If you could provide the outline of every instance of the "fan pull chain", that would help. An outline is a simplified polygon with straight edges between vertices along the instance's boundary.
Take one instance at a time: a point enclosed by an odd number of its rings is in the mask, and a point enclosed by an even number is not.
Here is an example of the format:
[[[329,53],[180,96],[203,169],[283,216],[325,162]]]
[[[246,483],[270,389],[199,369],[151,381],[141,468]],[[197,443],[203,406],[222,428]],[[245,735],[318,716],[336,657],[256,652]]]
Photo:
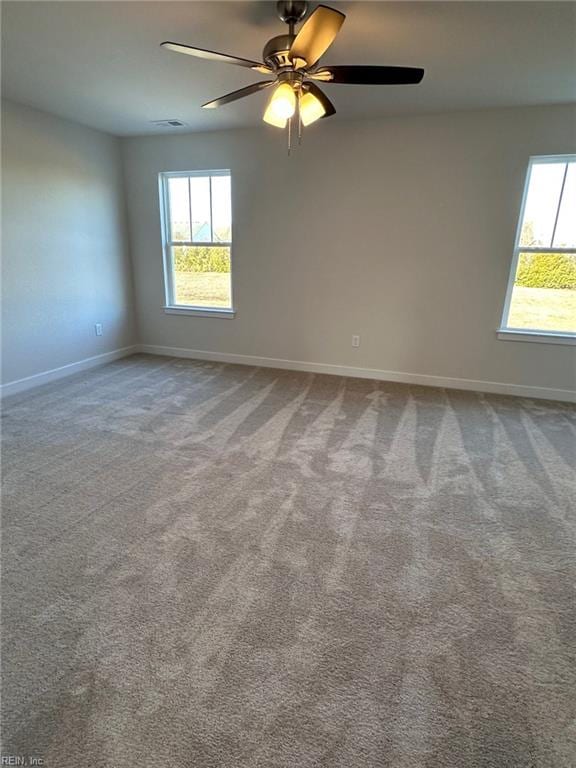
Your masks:
[[[292,118],[288,118],[288,155],[289,157],[291,153],[292,129]]]

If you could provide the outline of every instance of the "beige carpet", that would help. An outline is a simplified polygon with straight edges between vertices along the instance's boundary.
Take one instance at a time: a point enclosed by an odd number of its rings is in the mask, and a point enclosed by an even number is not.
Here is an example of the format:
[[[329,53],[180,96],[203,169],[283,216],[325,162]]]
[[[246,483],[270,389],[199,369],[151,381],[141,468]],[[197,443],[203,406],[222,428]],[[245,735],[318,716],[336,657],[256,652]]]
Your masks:
[[[576,764],[576,671],[574,462],[576,458],[575,412],[569,405],[175,359],[136,356],[11,399],[3,413],[3,654],[4,754],[36,755],[50,768],[131,768],[164,766],[206,768],[574,768]]]

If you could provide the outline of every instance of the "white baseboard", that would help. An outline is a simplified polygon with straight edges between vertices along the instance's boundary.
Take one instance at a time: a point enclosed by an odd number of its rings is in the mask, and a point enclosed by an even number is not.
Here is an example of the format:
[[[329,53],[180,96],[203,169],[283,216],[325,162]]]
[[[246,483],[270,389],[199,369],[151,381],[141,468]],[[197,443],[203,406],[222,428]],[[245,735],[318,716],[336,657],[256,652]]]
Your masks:
[[[136,353],[140,350],[137,345],[132,345],[88,358],[53,369],[1,385],[0,390],[2,397],[19,393],[80,372]]]
[[[402,372],[282,359],[163,346],[143,344],[129,346],[4,384],[0,388],[0,392],[3,397],[25,391],[42,385],[139,352],[158,355],[291,370],[419,385],[482,392],[576,403],[576,391],[470,379],[441,377],[433,375]]]
[[[139,352],[158,355],[238,364],[309,372],[410,384],[452,389],[467,390],[497,394],[571,402],[576,402],[576,391],[470,379],[441,377],[433,375],[391,371],[384,370],[280,359],[173,347],[142,344],[137,346]]]

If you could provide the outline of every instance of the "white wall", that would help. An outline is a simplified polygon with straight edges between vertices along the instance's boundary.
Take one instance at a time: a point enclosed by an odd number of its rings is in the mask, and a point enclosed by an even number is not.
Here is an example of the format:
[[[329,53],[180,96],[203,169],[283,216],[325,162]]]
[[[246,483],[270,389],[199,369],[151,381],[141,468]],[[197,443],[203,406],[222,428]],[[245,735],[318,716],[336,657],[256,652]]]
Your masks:
[[[3,382],[12,382],[129,345],[134,342],[132,288],[125,217],[125,209],[119,139],[20,105],[2,101],[2,300]],[[96,337],[93,327],[96,322],[103,323],[103,337]]]
[[[124,138],[123,144],[140,339],[148,344],[552,388],[572,389],[576,380],[574,347],[498,340],[496,334],[503,305],[527,161],[531,154],[566,153],[576,151],[576,110],[560,106],[407,117],[357,122],[323,121],[305,131],[303,145],[287,157],[283,134],[265,126],[254,129],[179,136]],[[157,173],[161,171],[230,168],[233,176],[235,320],[192,318],[164,314]],[[361,334],[361,348],[351,348],[351,334]]]

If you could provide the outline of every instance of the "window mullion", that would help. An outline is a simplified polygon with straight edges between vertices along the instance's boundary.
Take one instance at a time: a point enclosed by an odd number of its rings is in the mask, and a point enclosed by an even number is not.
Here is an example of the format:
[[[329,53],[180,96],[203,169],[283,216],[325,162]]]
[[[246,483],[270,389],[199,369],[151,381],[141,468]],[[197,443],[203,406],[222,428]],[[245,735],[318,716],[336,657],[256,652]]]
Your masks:
[[[553,246],[561,206],[562,202],[567,175],[569,164],[570,163],[566,163],[563,177],[557,209],[551,238],[550,245]]]
[[[521,252],[532,253],[560,253],[558,254],[566,253],[570,254],[576,252],[576,247],[559,247],[537,246],[516,246],[516,250]]]
[[[188,175],[188,180],[189,202],[189,223],[190,239],[193,243],[193,235],[192,202],[191,179]]]
[[[198,247],[231,248],[231,241],[201,241],[197,242],[193,241],[167,241],[167,245],[170,247]],[[519,250],[525,250],[524,248]]]
[[[210,215],[210,224],[211,242],[214,242],[213,221],[212,193],[212,176],[209,176],[209,191],[210,203],[209,207]]]

